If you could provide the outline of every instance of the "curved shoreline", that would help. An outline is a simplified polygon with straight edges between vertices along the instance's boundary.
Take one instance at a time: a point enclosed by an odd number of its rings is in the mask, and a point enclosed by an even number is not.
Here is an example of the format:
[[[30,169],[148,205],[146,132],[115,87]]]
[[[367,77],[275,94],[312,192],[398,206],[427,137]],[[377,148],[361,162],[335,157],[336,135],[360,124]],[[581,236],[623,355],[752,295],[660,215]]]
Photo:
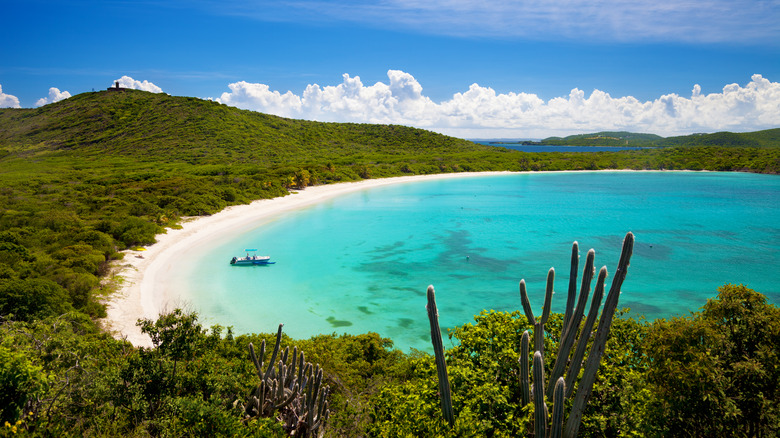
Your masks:
[[[465,172],[457,173],[405,176],[314,186],[278,198],[258,200],[248,204],[229,207],[211,216],[199,217],[182,223],[181,229],[168,229],[166,233],[157,235],[157,242],[141,251],[126,250],[124,259],[117,262],[117,274],[120,278],[120,288],[107,299],[107,316],[104,320],[104,327],[117,338],[124,338],[136,346],[152,347],[150,338],[141,332],[135,321],[141,318],[154,319],[167,308],[175,307],[174,285],[166,277],[175,267],[176,257],[207,242],[223,238],[228,233],[239,233],[272,221],[281,214],[311,206],[335,197],[362,190],[394,184],[432,180],[508,174],[521,172]]]

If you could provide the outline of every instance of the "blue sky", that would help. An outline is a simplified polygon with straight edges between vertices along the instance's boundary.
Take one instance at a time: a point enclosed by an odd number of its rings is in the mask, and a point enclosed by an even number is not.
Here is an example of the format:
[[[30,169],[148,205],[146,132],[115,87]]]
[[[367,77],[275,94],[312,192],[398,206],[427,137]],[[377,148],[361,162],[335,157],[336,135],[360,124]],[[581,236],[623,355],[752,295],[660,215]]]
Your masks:
[[[780,1],[776,0],[518,0],[457,0],[277,1],[255,0],[90,1],[0,0],[0,107],[35,107],[83,92],[104,89],[120,78],[124,86],[178,95],[214,99],[230,105],[290,117],[316,120],[406,124],[466,138],[533,138],[603,130],[628,130],[670,135],[724,130],[745,131],[780,127]]]

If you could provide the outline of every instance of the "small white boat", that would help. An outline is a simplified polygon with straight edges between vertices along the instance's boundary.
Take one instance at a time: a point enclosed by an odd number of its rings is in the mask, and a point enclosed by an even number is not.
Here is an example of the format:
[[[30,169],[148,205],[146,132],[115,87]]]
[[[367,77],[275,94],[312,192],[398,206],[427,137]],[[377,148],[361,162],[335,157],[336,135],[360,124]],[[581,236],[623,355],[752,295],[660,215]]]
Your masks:
[[[257,249],[245,249],[247,253],[245,257],[233,257],[230,262],[231,265],[236,265],[240,266],[249,265],[263,265],[274,264],[275,262],[270,261],[270,256],[260,256],[256,255]]]

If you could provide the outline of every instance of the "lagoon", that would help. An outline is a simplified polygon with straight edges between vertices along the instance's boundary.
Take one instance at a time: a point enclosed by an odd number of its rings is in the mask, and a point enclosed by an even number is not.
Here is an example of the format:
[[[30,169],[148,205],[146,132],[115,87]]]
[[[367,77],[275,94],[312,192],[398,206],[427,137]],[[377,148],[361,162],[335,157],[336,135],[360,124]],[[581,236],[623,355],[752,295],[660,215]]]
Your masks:
[[[628,230],[636,235],[635,250],[618,307],[631,307],[631,314],[650,319],[684,315],[701,307],[724,283],[742,283],[768,296],[771,302],[780,303],[780,176],[707,172],[556,172],[514,174],[405,183],[363,190],[276,217],[275,221],[223,241],[202,247],[173,273],[186,301],[206,324],[232,325],[235,332],[274,332],[278,323],[284,323],[285,334],[304,339],[319,333],[361,333],[372,331],[393,339],[397,348],[429,350],[429,329],[425,309],[425,287],[434,284],[442,327],[452,327],[473,321],[473,316],[484,309],[511,311],[521,309],[518,287],[519,280],[525,278],[533,307],[541,309],[547,270],[555,266],[557,274],[553,311],[564,311],[571,244],[577,239],[583,261],[588,248],[596,249],[596,268],[606,265],[610,273],[615,269],[623,237]],[[258,248],[278,263],[270,266],[234,267],[228,261],[246,248]]]

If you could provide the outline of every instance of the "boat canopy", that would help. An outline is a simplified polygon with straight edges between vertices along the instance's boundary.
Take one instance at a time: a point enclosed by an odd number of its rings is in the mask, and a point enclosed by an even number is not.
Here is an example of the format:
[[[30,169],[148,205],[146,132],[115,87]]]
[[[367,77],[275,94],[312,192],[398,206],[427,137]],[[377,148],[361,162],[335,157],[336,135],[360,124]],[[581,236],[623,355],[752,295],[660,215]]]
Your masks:
[[[245,251],[250,252],[258,251],[258,249],[245,249]]]

